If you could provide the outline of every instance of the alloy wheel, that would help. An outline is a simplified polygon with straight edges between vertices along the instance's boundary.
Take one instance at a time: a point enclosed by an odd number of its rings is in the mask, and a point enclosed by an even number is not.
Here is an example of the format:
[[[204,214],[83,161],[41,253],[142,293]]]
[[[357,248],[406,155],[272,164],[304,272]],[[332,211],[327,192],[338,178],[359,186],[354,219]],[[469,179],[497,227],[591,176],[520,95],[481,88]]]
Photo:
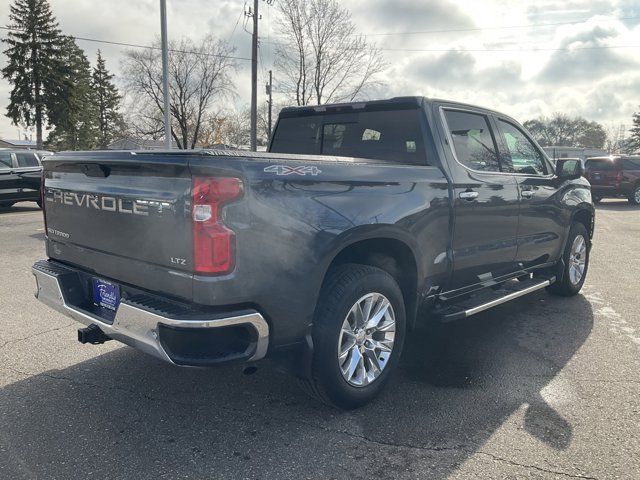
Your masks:
[[[583,277],[586,266],[587,244],[585,239],[582,235],[578,235],[574,240],[571,249],[569,260],[569,280],[573,285],[577,285]]]
[[[343,378],[351,385],[357,387],[364,387],[375,381],[380,375],[386,366],[393,350],[396,330],[395,314],[390,301],[383,295],[379,293],[370,293],[357,300],[345,317],[338,340],[338,362]]]

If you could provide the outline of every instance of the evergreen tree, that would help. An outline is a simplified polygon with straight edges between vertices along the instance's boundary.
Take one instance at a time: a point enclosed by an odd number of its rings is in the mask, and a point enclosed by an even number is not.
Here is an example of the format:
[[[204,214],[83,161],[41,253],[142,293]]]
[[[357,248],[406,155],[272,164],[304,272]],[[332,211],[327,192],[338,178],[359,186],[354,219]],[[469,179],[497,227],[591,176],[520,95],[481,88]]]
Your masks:
[[[59,78],[55,90],[52,94],[56,100],[49,112],[50,123],[56,127],[50,132],[47,142],[47,147],[57,150],[86,150],[96,148],[98,136],[98,122],[97,99],[92,84],[91,66],[83,50],[78,47],[73,37],[65,37],[63,47]]]
[[[122,115],[118,110],[121,98],[113,81],[114,75],[108,72],[105,61],[102,57],[99,49],[97,55],[97,63],[93,70],[92,79],[92,84],[95,94],[97,103],[98,123],[98,135],[97,144],[98,148],[105,149],[115,139],[116,135],[123,130],[124,122]]]
[[[628,143],[628,153],[640,153],[640,112],[633,113],[633,125],[630,131],[630,135]]]
[[[36,126],[37,146],[42,149],[42,130],[51,100],[49,93],[56,81],[57,75],[59,53],[62,41],[58,25],[47,0],[16,0],[10,9],[7,39],[2,40],[9,46],[4,52],[8,60],[6,65],[2,70],[2,76],[13,86],[6,115],[16,124],[22,123],[28,126]]]

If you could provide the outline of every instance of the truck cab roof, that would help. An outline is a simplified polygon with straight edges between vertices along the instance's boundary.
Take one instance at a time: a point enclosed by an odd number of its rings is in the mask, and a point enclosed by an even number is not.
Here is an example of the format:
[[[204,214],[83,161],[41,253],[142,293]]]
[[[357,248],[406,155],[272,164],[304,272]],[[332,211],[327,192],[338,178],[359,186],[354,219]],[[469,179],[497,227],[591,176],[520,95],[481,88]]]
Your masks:
[[[348,111],[371,111],[392,110],[416,108],[424,107],[430,104],[446,104],[451,107],[464,109],[468,108],[480,110],[503,116],[505,115],[492,109],[472,104],[452,100],[419,96],[400,96],[387,99],[350,102],[318,105],[292,106],[283,108],[280,113],[280,118],[307,116],[317,114],[336,113],[340,113]]]

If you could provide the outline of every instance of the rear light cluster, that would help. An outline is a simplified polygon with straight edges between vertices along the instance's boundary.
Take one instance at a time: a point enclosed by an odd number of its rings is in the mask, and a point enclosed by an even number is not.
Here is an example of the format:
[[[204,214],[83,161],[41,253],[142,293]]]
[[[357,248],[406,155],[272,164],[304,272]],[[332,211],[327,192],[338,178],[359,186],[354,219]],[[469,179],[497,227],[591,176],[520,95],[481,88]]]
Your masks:
[[[45,173],[43,167],[41,173],[40,195],[42,214],[43,212],[44,228],[44,233],[45,237],[48,237],[48,230],[46,217],[45,204],[46,195],[45,194]]]
[[[235,233],[224,224],[221,217],[223,206],[239,198],[242,194],[242,183],[240,179],[231,177],[194,177],[193,182],[193,222],[194,268],[195,272],[203,274],[225,274],[231,272],[235,265]]]

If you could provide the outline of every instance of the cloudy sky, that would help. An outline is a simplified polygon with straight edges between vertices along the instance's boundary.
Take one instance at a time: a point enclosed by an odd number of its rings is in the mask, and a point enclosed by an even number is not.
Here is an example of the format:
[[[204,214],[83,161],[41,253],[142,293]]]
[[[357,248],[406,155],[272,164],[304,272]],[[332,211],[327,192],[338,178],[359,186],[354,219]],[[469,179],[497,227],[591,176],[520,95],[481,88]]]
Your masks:
[[[370,95],[376,98],[404,95],[422,95],[470,102],[503,111],[522,121],[541,115],[562,112],[598,121],[609,127],[625,124],[629,128],[632,112],[640,110],[640,0],[539,0],[535,1],[487,0],[350,0],[341,4],[348,7],[359,30],[380,47],[389,66],[381,78],[385,86]],[[64,33],[80,37],[147,45],[151,43],[159,31],[159,0],[49,0]],[[250,57],[250,35],[243,31],[243,0],[168,0],[169,37],[189,36],[196,41],[208,32],[231,41],[239,57]],[[273,42],[277,40],[276,9],[262,2],[259,84],[265,84],[267,70],[273,67]],[[97,48],[102,50],[109,67],[117,76],[123,47],[78,40],[93,62]],[[249,61],[239,61],[236,106],[241,107],[249,103]],[[4,115],[0,115],[0,137],[17,138],[18,130]],[[10,86],[0,78],[0,110],[5,114]],[[0,6],[0,26],[8,23],[9,1]],[[7,59],[0,53],[0,68]],[[259,99],[264,102],[262,86]],[[279,73],[274,71],[275,82]]]

